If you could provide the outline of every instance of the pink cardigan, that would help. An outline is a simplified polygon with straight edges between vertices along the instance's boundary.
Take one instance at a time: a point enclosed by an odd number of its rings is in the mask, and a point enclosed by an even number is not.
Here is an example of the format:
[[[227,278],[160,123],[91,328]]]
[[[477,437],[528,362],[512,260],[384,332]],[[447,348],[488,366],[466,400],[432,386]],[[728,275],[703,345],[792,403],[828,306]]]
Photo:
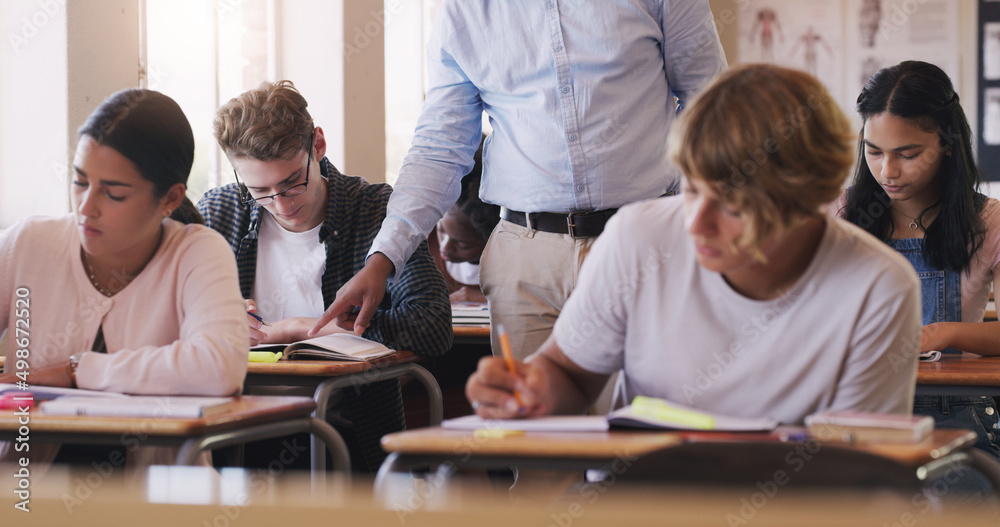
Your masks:
[[[129,285],[110,299],[99,293],[89,280],[80,257],[79,232],[73,214],[57,218],[30,217],[0,232],[0,332],[7,329],[6,371],[14,371],[17,342],[16,328],[28,328],[31,369],[64,360],[74,353],[91,350],[98,330],[102,323],[108,354],[85,353],[78,367],[77,382],[80,388],[138,394],[227,396],[240,393],[246,372],[249,341],[243,301],[239,290],[237,269],[232,251],[220,235],[204,226],[186,225],[165,218],[162,244],[148,264]]]

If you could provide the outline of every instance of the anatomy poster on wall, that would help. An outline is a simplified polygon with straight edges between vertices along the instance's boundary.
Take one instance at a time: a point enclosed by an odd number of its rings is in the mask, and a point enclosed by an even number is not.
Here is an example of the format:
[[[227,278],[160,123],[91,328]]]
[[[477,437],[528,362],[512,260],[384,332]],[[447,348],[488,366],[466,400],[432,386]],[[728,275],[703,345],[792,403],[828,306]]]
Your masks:
[[[814,75],[824,83],[838,102],[842,99],[843,41],[842,23],[843,19],[841,2],[802,2],[798,0],[747,0],[739,17],[739,62],[768,62],[804,70]]]
[[[845,10],[847,66],[845,72],[845,89],[847,93],[857,95],[872,74],[882,68],[907,60],[921,60],[939,65],[953,79],[959,78],[959,3],[952,0],[847,0]]]

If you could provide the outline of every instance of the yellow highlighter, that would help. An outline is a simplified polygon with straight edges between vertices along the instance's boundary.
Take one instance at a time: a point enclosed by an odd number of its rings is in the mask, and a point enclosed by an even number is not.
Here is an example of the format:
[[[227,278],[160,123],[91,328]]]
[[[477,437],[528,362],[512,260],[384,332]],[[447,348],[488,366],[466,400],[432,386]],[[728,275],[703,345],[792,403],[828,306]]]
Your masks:
[[[249,351],[249,362],[268,363],[275,363],[283,356],[282,352],[253,351]]]
[[[674,406],[662,399],[637,395],[632,401],[632,410],[636,416],[671,424],[679,428],[687,428],[693,430],[712,430],[715,426],[715,419],[711,416],[703,413]]]

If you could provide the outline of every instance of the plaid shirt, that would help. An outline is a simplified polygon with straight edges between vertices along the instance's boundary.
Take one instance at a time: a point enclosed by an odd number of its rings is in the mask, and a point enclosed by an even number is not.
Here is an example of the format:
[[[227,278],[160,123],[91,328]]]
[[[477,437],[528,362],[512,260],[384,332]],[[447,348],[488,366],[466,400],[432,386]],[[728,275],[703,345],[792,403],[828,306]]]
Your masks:
[[[388,285],[386,294],[363,337],[383,343],[391,348],[412,351],[423,356],[439,356],[451,348],[453,337],[448,290],[424,242],[419,249],[406,263],[399,279]],[[338,289],[364,267],[367,254],[384,218],[391,187],[386,184],[370,184],[362,178],[342,175],[325,157],[320,163],[321,174],[327,182],[329,197],[325,220],[319,231],[319,241],[326,245],[326,265],[322,280],[323,305],[328,306],[334,301]],[[208,226],[223,235],[236,255],[241,290],[244,298],[251,298],[255,281],[257,246],[262,210],[257,204],[241,205],[237,183],[207,191],[197,205]],[[348,417],[353,421],[369,470],[375,470],[385,456],[378,443],[382,435],[405,428],[399,382],[392,380],[367,385],[346,394]]]

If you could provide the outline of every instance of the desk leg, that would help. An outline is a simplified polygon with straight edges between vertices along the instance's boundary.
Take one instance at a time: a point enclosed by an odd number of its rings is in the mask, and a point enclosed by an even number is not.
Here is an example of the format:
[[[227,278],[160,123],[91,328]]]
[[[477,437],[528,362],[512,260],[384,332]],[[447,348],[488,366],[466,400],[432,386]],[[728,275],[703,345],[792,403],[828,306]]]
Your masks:
[[[431,426],[439,426],[443,418],[443,396],[439,385],[431,373],[420,365],[413,363],[406,363],[385,368],[377,368],[370,370],[342,376],[327,378],[318,385],[314,392],[314,399],[316,403],[316,409],[313,415],[319,419],[325,421],[331,394],[336,390],[354,386],[361,386],[373,383],[405,376],[410,376],[418,380],[425,388],[428,394],[430,410],[429,417]],[[311,436],[311,463],[314,468],[325,466],[325,451],[317,447],[316,438]]]
[[[341,473],[348,483],[351,475],[350,458],[346,445],[337,431],[323,420],[312,417],[306,417],[258,425],[191,438],[185,441],[179,451],[175,461],[176,465],[194,465],[199,455],[204,451],[248,442],[285,436],[300,432],[308,432],[314,445],[318,437],[326,448],[330,449],[334,464],[334,470]],[[318,467],[313,463],[311,475],[314,491],[322,492],[325,487],[325,456],[323,457],[324,464]]]
[[[917,474],[922,481],[928,481],[943,476],[957,467],[967,467],[980,473],[990,482],[998,499],[1000,499],[1000,464],[994,458],[974,447],[970,447],[962,451],[952,453],[942,458],[933,461],[919,468]]]
[[[970,467],[978,471],[990,481],[998,498],[1000,498],[1000,464],[992,457],[978,449],[974,448],[970,448],[966,451],[970,456]]]
[[[406,374],[418,380],[425,388],[428,394],[429,406],[429,426],[439,426],[443,419],[443,398],[440,386],[430,372],[421,366],[415,363],[409,363],[405,365],[408,370]]]

